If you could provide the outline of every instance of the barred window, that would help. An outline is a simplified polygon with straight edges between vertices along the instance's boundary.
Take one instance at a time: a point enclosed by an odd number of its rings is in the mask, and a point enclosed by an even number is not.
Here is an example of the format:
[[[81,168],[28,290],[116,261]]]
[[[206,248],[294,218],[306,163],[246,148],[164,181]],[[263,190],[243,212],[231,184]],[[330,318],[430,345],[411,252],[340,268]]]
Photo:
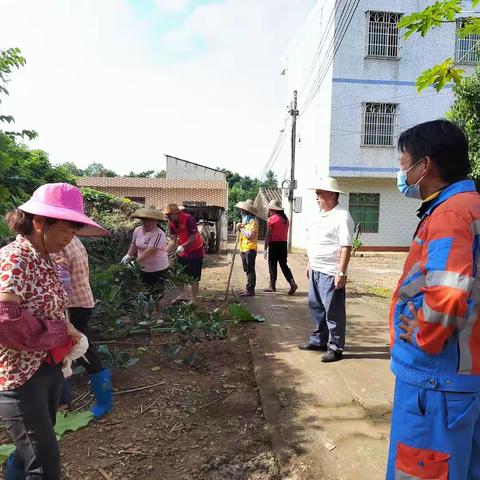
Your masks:
[[[349,210],[355,224],[360,226],[360,232],[365,233],[378,233],[379,227],[380,193],[349,193]]]
[[[457,35],[456,39],[455,54],[455,60],[460,63],[473,64],[478,63],[480,59],[479,52],[480,34],[471,34],[461,38]],[[457,19],[457,30],[465,27],[467,20],[465,19]]]
[[[367,13],[368,23],[368,44],[367,55],[371,56],[389,58],[394,58],[398,57],[399,51],[399,31],[397,25],[402,15],[398,13],[372,11]]]
[[[395,130],[398,104],[380,103],[365,103],[364,106],[362,144],[373,146],[394,146],[395,138]]]

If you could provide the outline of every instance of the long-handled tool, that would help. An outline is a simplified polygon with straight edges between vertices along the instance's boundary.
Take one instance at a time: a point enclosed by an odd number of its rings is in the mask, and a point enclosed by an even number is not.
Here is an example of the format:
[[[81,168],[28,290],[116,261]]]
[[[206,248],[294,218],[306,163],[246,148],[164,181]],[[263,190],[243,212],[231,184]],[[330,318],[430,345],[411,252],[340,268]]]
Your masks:
[[[235,262],[235,258],[239,241],[240,236],[240,232],[237,232],[237,234],[234,248],[232,256],[232,261],[231,265],[225,293],[225,301],[227,300],[230,286],[231,280],[232,275]]]

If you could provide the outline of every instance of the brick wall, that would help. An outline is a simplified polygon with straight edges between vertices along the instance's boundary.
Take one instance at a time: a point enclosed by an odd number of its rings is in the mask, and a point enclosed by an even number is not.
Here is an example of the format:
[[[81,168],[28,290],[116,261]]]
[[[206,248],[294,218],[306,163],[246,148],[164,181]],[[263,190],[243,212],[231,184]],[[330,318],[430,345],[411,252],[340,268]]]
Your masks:
[[[120,177],[78,177],[77,182],[78,186],[89,187],[123,198],[128,197],[144,197],[146,206],[154,205],[158,207],[164,207],[167,203],[200,202],[206,202],[206,206],[218,206],[228,209],[228,188],[226,180],[165,179],[151,179]]]

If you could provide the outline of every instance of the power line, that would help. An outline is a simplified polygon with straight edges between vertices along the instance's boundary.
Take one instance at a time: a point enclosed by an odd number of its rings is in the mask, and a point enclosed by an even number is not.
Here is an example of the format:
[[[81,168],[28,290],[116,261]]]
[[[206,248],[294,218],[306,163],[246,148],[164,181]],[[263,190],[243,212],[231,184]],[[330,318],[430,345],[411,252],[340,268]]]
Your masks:
[[[353,2],[349,5],[349,9],[346,17],[344,17],[344,22],[340,23],[337,31],[338,33],[337,37],[334,36],[331,43],[329,57],[326,57],[324,65],[323,71],[319,73],[317,80],[304,103],[302,110],[302,113],[306,111],[314,99],[320,88],[331,66],[341,44],[350,25],[352,19],[359,5],[359,0],[356,0],[355,5]]]
[[[259,178],[262,179],[266,174],[270,170],[271,170],[276,161],[285,141],[286,136],[285,135],[285,127],[281,130],[280,130],[269,157],[266,163],[263,167],[259,174]],[[286,123],[289,116],[287,115],[284,119],[284,124],[286,127]]]
[[[329,59],[334,49],[335,42],[338,38],[343,27],[346,16],[347,7],[350,8],[353,4],[349,2],[354,0],[347,0],[344,4],[341,12],[338,19],[338,22],[336,22],[334,34],[324,54],[323,61],[319,66],[315,80],[314,80],[309,92],[304,101],[304,105],[307,103],[312,95],[315,96],[315,92],[319,81],[326,67],[328,71],[327,63],[329,63]],[[302,108],[303,111],[303,105]]]
[[[311,65],[309,70],[304,80],[301,90],[303,90],[307,85],[313,72],[314,72],[317,61],[319,60],[322,48],[327,38],[328,33],[333,25],[334,25],[334,21],[335,13],[339,5],[342,0],[336,0],[335,4],[325,26],[323,33],[320,40]]]
[[[338,29],[337,29],[330,45],[323,65],[323,69],[319,70],[316,80],[301,108],[303,114],[308,108],[318,92],[342,43],[344,38],[358,7],[360,0],[352,0],[349,4],[345,4],[342,14],[342,16],[348,7],[348,12],[344,18],[340,18]]]

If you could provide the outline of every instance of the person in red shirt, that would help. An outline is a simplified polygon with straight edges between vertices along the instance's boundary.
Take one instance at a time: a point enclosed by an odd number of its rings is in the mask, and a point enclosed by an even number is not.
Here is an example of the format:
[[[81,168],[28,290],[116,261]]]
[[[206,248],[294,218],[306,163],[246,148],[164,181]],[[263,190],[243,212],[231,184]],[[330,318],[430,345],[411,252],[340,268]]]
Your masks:
[[[203,263],[204,251],[203,241],[199,233],[195,219],[190,215],[181,210],[178,205],[171,203],[163,210],[169,221],[170,237],[170,241],[167,247],[167,252],[171,253],[175,251],[178,256],[178,261],[184,268],[185,273],[189,276],[193,278],[192,289],[192,300],[196,305],[199,289],[199,283],[201,279],[201,275]]]
[[[269,287],[264,290],[267,292],[276,292],[277,269],[279,263],[287,282],[291,285],[287,295],[293,295],[299,287],[294,280],[293,275],[287,263],[288,251],[288,243],[289,221],[279,200],[272,200],[268,205],[269,216],[267,224],[267,232],[265,240],[264,252],[264,256],[268,260],[270,279]]]

